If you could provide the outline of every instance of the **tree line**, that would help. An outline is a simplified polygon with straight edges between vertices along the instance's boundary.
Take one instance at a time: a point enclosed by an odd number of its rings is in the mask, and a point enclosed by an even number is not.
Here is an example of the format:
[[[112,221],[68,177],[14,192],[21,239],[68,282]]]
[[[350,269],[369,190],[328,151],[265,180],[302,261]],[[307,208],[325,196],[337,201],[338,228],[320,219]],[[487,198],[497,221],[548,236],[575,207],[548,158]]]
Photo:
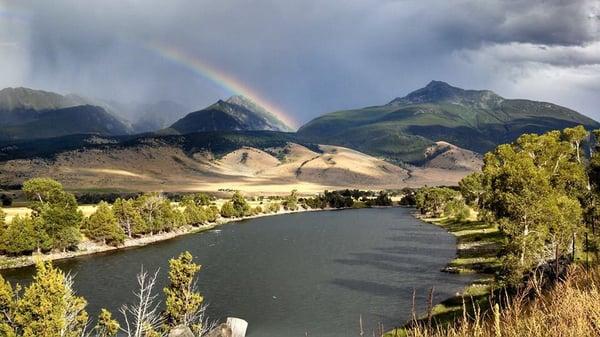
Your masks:
[[[458,190],[446,188],[422,188],[416,194],[416,204],[421,213],[433,216],[449,216],[464,218],[466,205],[476,210],[480,220],[497,225],[506,238],[503,248],[501,279],[508,284],[518,284],[528,271],[552,261],[558,266],[558,262],[575,260],[577,250],[598,255],[600,213],[600,130],[589,132],[580,126],[557,131],[551,131],[542,135],[524,134],[511,144],[501,145],[484,156],[484,164],[481,172],[473,173],[460,181]]]
[[[95,242],[117,246],[121,245],[128,239],[174,231],[186,226],[199,226],[215,222],[220,218],[238,218],[269,213],[276,213],[281,210],[294,211],[300,208],[328,208],[384,206],[392,206],[392,201],[386,192],[373,193],[354,190],[326,192],[311,198],[300,198],[295,190],[286,196],[252,207],[240,192],[233,193],[231,199],[223,203],[219,209],[214,198],[202,193],[187,194],[179,198],[179,202],[175,203],[161,193],[146,193],[128,198],[117,197],[112,205],[102,200],[89,217],[84,217],[73,194],[65,190],[59,182],[48,178],[35,178],[24,182],[22,189],[32,210],[31,215],[14,217],[10,223],[6,222],[4,214],[0,208],[0,254],[17,255],[55,251],[75,250],[84,237]]]

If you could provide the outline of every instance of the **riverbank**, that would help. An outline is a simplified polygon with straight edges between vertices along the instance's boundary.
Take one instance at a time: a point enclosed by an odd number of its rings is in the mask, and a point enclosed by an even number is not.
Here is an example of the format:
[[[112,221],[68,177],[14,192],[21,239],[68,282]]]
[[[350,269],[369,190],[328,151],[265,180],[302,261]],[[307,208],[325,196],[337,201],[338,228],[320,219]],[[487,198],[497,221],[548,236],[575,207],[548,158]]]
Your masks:
[[[288,210],[281,210],[275,213],[266,213],[255,215],[236,218],[220,218],[215,222],[200,226],[185,226],[172,231],[138,238],[126,239],[122,245],[116,246],[107,245],[87,240],[80,243],[77,250],[64,252],[55,252],[43,254],[34,254],[26,256],[18,256],[14,257],[0,256],[0,270],[20,268],[30,266],[35,264],[39,261],[54,261],[107,252],[145,246],[151,244],[168,240],[185,235],[203,232],[210,230],[228,223],[263,217],[313,211],[334,210],[334,208],[318,209],[310,209],[300,208],[294,211]]]
[[[446,299],[433,307],[431,312],[432,322],[437,325],[447,325],[452,323],[458,318],[462,317],[464,308],[471,312],[475,307],[485,311],[489,306],[488,297],[496,287],[495,276],[500,267],[500,259],[498,255],[501,248],[501,241],[505,238],[496,225],[487,224],[481,221],[476,220],[476,215],[472,214],[468,219],[462,220],[447,218],[427,218],[415,213],[417,218],[423,221],[443,228],[456,238],[457,248],[456,258],[449,263],[442,271],[452,273],[466,273],[479,275],[477,280],[455,296]],[[386,333],[384,337],[398,337],[407,335],[403,326]],[[418,317],[418,321],[424,322],[427,318],[427,312],[425,315]]]

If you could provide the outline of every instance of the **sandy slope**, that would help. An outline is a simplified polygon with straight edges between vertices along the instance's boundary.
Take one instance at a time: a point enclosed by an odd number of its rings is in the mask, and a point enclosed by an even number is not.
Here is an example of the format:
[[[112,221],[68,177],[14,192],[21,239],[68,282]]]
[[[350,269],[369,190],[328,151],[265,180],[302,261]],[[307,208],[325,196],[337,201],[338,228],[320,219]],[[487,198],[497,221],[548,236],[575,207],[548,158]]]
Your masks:
[[[287,193],[294,188],[304,192],[317,192],[326,189],[352,188],[375,189],[444,184],[454,184],[473,169],[477,168],[471,155],[456,147],[443,144],[435,151],[436,155],[422,168],[406,169],[354,150],[342,147],[321,145],[322,154],[297,144],[290,143],[286,147],[263,150],[246,147],[241,148],[216,159],[205,153],[186,154],[179,147],[160,145],[142,145],[135,148],[118,148],[110,150],[81,150],[62,153],[53,160],[32,159],[28,160],[17,160],[0,163],[0,183],[7,185],[17,184],[30,177],[47,176],[55,178],[71,189],[83,190],[87,189],[150,190],[175,191],[204,190],[208,191],[227,190],[240,190],[259,193]]]
[[[481,155],[472,151],[461,148],[449,143],[441,141],[439,141],[425,151],[426,162],[423,166],[426,168],[432,168],[471,171],[480,170],[483,164]]]

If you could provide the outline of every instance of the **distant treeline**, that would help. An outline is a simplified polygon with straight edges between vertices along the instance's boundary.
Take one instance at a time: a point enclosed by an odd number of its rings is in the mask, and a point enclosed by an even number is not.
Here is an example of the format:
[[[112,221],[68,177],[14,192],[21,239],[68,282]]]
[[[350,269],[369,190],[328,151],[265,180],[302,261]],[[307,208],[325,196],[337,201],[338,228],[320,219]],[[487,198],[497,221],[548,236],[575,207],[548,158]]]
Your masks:
[[[0,208],[0,253],[11,255],[20,255],[39,252],[75,250],[84,237],[100,243],[119,246],[127,239],[170,232],[185,227],[196,227],[216,222],[220,218],[238,218],[278,212],[282,209],[289,211],[313,208],[354,208],[378,206],[392,206],[392,200],[385,191],[377,193],[354,190],[328,191],[311,198],[299,198],[295,190],[287,196],[267,199],[260,197],[256,198],[258,205],[252,207],[248,201],[238,192],[233,193],[231,199],[218,206],[215,198],[203,193],[173,194],[147,193],[124,194],[116,193],[100,194],[95,200],[89,193],[86,203],[100,200],[93,214],[86,218],[78,208],[78,201],[74,195],[66,191],[59,182],[46,178],[36,178],[24,182],[22,190],[26,197],[32,210],[31,215],[14,217],[10,223],[6,223],[4,214]]]

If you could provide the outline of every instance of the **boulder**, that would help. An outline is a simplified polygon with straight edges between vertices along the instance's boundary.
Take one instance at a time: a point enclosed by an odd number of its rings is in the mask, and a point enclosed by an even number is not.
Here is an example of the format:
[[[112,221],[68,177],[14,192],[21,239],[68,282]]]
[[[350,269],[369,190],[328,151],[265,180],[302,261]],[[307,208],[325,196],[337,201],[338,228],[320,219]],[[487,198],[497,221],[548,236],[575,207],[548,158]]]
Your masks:
[[[208,333],[205,337],[232,337],[233,335],[232,330],[227,323],[222,323]]]
[[[181,326],[174,327],[169,333],[168,337],[195,337],[193,333],[190,328],[186,326],[180,325]]]

